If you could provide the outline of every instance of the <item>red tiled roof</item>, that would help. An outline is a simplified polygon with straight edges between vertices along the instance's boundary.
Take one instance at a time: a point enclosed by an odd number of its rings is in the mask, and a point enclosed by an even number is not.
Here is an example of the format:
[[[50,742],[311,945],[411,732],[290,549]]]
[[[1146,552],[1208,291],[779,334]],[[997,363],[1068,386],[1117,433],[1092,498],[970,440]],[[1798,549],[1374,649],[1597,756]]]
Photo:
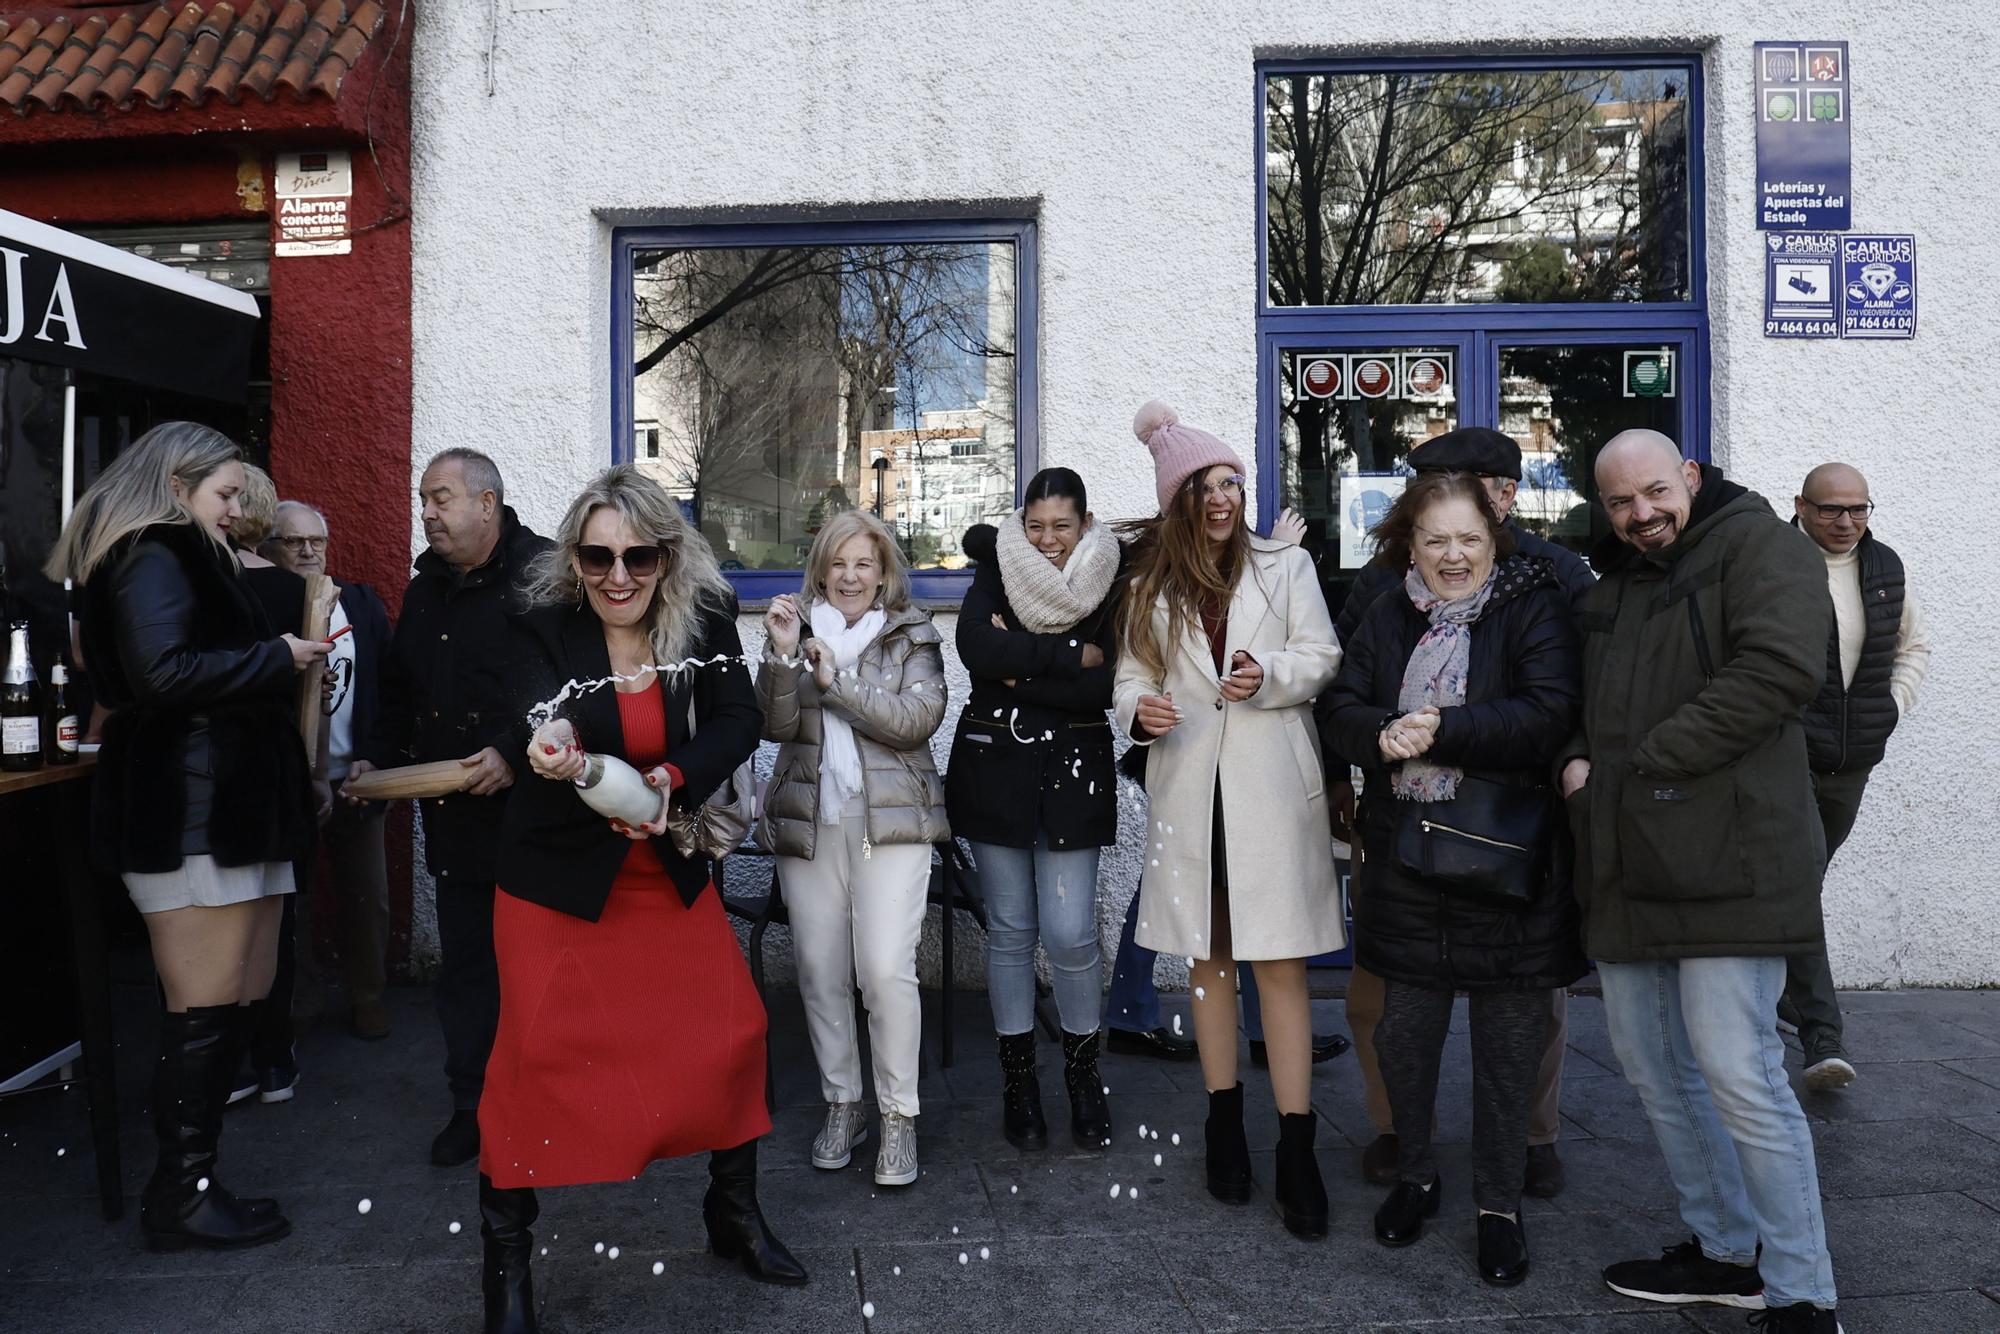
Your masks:
[[[142,102],[156,108],[199,107],[213,97],[235,104],[248,92],[269,103],[283,93],[299,100],[337,97],[344,77],[382,26],[384,13],[380,0],[363,0],[351,9],[341,0],[251,0],[239,15],[236,4],[186,0],[177,7],[159,3],[121,7],[79,18],[64,13],[48,19],[0,14],[0,103],[20,114],[129,109]]]

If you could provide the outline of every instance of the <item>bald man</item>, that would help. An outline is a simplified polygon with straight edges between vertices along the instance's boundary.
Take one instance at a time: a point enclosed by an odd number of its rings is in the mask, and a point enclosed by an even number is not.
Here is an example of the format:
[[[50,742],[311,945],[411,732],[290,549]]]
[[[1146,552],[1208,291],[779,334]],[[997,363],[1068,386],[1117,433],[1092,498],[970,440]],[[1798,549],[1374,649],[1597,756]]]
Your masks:
[[[1824,559],[1837,622],[1828,639],[1823,685],[1804,713],[1809,762],[1829,859],[1851,832],[1873,767],[1883,758],[1891,732],[1914,705],[1929,662],[1930,648],[1916,597],[1907,586],[1903,564],[1895,552],[1868,532],[1874,507],[1865,477],[1850,465],[1830,461],[1811,470],[1795,499],[1795,523],[1814,540]],[[1807,1085],[1820,1091],[1845,1087],[1857,1077],[1844,1049],[1842,1017],[1824,948],[1814,953],[1791,956],[1780,1018],[1797,1030],[1805,1056]]]
[[[1673,441],[1654,431],[1628,431],[1609,441],[1594,464],[1599,494],[1613,533],[1593,556],[1601,577],[1577,612],[1584,648],[1584,720],[1560,773],[1578,849],[1576,878],[1588,953],[1597,960],[1609,1034],[1626,1078],[1638,1092],[1678,1193],[1681,1219],[1695,1238],[1604,1270],[1606,1286],[1623,1295],[1670,1304],[1704,1302],[1771,1311],[1767,1329],[1836,1334],[1835,1297],[1810,1130],[1784,1069],[1784,1047],[1771,1020],[1790,956],[1823,949],[1819,896],[1826,849],[1812,795],[1801,709],[1820,691],[1833,618],[1823,562],[1806,536],[1778,519],[1769,504],[1709,466],[1683,460]]]

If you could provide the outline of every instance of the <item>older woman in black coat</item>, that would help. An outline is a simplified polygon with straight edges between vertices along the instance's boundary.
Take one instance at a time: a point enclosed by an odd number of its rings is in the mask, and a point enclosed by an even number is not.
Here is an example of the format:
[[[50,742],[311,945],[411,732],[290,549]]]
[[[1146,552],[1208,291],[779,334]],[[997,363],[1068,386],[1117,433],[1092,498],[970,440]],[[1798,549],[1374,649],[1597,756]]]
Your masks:
[[[1580,659],[1564,595],[1550,562],[1517,555],[1476,476],[1419,474],[1375,532],[1378,542],[1409,570],[1401,591],[1378,598],[1347,643],[1341,670],[1317,711],[1325,747],[1367,772],[1357,830],[1360,849],[1355,905],[1357,963],[1388,983],[1376,1044],[1400,1145],[1399,1183],[1375,1215],[1377,1240],[1394,1247],[1415,1242],[1440,1199],[1431,1135],[1439,1059],[1457,990],[1470,993],[1474,1087],[1474,1181],[1481,1278],[1500,1286],[1521,1282],[1529,1264],[1519,1213],[1527,1123],[1548,1013],[1546,993],[1583,975],[1576,903],[1554,870],[1555,793],[1549,785],[1551,763],[1574,727],[1580,699]]]

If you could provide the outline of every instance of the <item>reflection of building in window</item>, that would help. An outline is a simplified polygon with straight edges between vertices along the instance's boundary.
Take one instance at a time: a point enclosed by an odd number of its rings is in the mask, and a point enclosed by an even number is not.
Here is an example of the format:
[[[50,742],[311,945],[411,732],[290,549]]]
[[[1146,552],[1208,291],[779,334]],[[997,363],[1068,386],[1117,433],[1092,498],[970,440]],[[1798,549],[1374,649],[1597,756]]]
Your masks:
[[[633,458],[640,462],[660,459],[661,433],[659,421],[642,419],[635,424]]]
[[[832,513],[856,506],[879,508],[914,565],[957,566],[963,528],[1011,508],[1015,481],[1015,246],[985,240],[965,243],[881,244],[753,248],[694,247],[640,251],[634,257],[634,414],[640,431],[657,426],[658,452],[635,446],[638,463],[684,502],[719,554],[743,569],[798,569],[814,535]],[[958,487],[960,474],[981,479],[971,491]]]

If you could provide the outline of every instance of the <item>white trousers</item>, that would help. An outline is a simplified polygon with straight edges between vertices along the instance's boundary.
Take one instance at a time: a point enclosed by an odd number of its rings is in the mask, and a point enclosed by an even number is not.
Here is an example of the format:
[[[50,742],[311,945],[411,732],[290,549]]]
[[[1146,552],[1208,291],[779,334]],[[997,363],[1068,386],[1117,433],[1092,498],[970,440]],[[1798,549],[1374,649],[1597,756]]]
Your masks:
[[[826,1101],[857,1102],[863,1093],[858,1033],[855,1029],[854,990],[857,977],[867,1012],[878,1108],[908,1117],[917,1117],[921,1019],[916,953],[925,909],[932,851],[928,845],[875,845],[864,859],[865,815],[857,810],[836,826],[820,825],[813,859],[778,857],[777,868],[792,928],[799,984]]]

